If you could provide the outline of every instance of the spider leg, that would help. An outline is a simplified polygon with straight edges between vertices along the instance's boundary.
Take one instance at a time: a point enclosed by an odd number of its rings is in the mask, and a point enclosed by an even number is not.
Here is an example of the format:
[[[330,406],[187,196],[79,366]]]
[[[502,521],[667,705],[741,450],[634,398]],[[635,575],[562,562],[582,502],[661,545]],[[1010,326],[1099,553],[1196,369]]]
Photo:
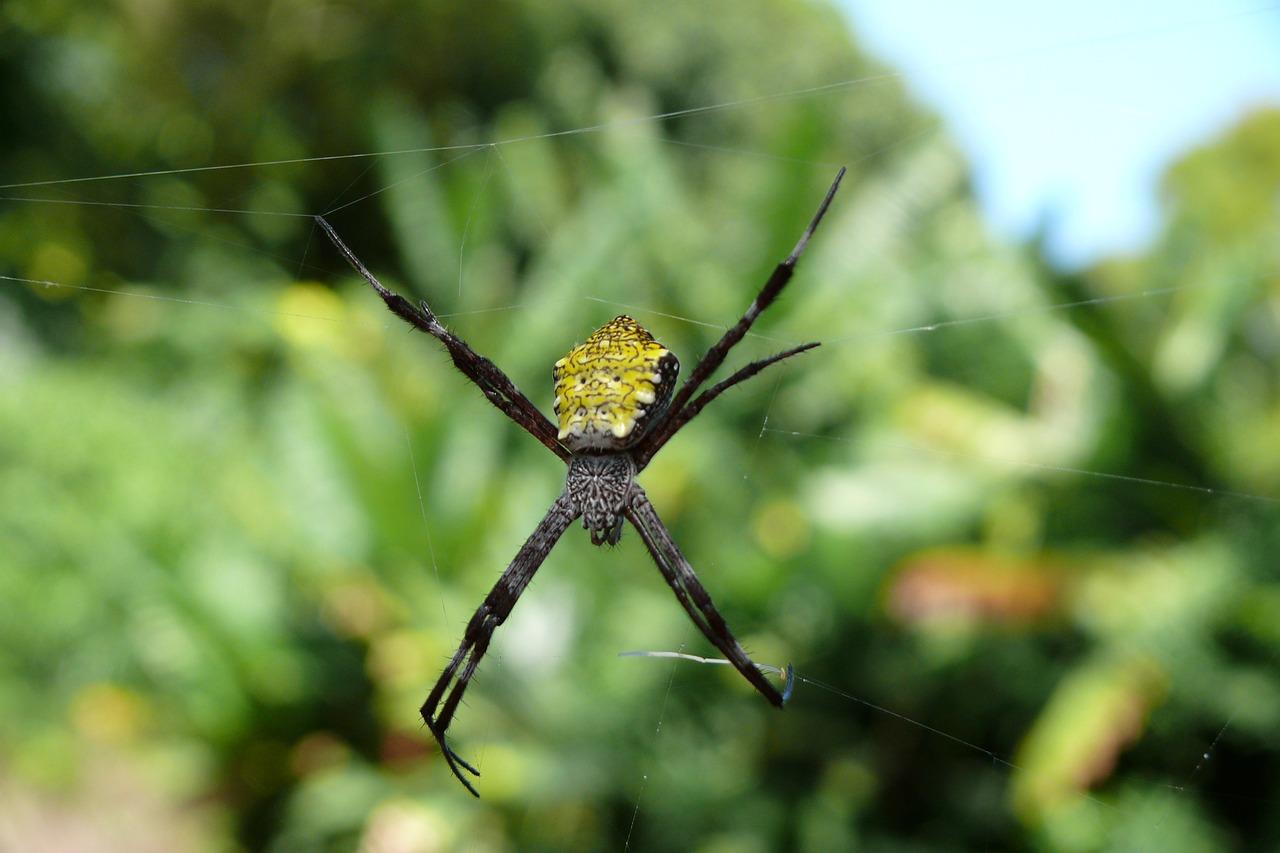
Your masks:
[[[820,346],[820,342],[810,342],[751,363],[741,368],[729,377],[706,390],[696,398],[686,405],[684,409],[670,418],[670,431],[673,435],[685,424],[696,416],[706,406],[726,390],[754,376],[773,364]]]
[[[440,676],[420,710],[425,723],[434,736],[451,771],[471,794],[478,797],[478,792],[461,770],[479,777],[479,770],[460,757],[446,741],[446,733],[464,693],[490,643],[493,633],[508,617],[517,601],[560,537],[579,515],[566,494],[562,494],[553,504],[486,597],[467,625],[461,644]]]
[[[775,706],[782,707],[790,694],[791,674],[788,665],[786,693],[780,693],[768,680],[740,645],[715,607],[710,597],[641,488],[633,483],[634,492],[626,516],[636,528],[663,576],[690,617],[707,639],[714,644],[746,679]]]
[[[559,441],[557,430],[551,422],[496,364],[475,352],[466,342],[447,330],[424,300],[416,308],[408,300],[385,287],[345,243],[322,215],[314,218],[333,244],[356,271],[379,295],[390,310],[410,324],[438,339],[446,348],[456,368],[475,384],[495,406],[563,460],[568,461],[570,453]]]
[[[812,219],[788,257],[778,264],[743,316],[707,351],[673,398],[662,423],[652,428],[634,451],[638,470],[643,469],[653,455],[689,418],[680,418],[691,398],[719,367],[733,347],[742,340],[758,317],[772,304],[793,276],[796,265],[830,205],[846,172],[842,166]]]

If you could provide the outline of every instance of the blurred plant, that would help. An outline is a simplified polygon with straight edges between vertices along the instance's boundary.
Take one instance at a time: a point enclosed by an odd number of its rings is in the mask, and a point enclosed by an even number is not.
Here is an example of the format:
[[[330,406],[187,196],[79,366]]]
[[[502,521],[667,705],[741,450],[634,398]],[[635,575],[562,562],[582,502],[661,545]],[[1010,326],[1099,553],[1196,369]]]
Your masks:
[[[1265,849],[1278,843],[1267,787],[1280,759],[1276,656],[1280,643],[1278,394],[1280,113],[1263,110],[1168,172],[1166,231],[1149,252],[1070,277],[986,236],[960,156],[892,78],[860,55],[834,9],[779,0],[663,8],[617,3],[154,5],[15,2],[0,7],[0,102],[7,183],[389,150],[411,153],[5,190],[74,204],[0,203],[0,263],[6,274],[108,291],[8,285],[0,302],[0,602],[0,791],[0,845],[24,849],[50,834],[51,814],[103,849],[172,838],[170,849],[618,849],[886,848]],[[390,284],[428,294],[459,330],[548,409],[550,364],[624,304],[687,360],[701,351],[793,237],[793,227],[838,162],[852,165],[841,206],[764,336],[827,342],[802,369],[734,395],[657,460],[644,483],[752,653],[933,729],[803,683],[785,715],[774,714],[718,669],[617,659],[623,649],[704,649],[634,541],[626,538],[605,566],[582,537],[566,537],[509,623],[471,694],[464,736],[480,748],[486,800],[464,803],[421,733],[415,712],[467,615],[559,487],[560,473],[527,438],[497,422],[432,346],[401,331],[310,235],[306,213],[333,209],[337,227]],[[864,84],[653,122],[652,115],[861,77]],[[529,137],[497,148],[425,150]],[[778,347],[744,341],[744,362]],[[1009,758],[1012,770],[954,739]],[[83,202],[196,208],[110,208]]]

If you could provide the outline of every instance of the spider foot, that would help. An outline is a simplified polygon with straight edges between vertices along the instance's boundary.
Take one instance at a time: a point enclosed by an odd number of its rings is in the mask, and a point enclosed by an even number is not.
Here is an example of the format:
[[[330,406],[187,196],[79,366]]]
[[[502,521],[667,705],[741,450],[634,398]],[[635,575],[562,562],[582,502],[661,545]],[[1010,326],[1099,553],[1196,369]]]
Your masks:
[[[479,793],[470,780],[462,773],[463,769],[477,778],[481,775],[479,770],[460,756],[447,742],[443,731],[437,731],[434,727],[429,726],[440,748],[444,758],[451,771],[463,786],[474,796],[478,798]]]
[[[783,673],[785,681],[782,696],[782,701],[784,705],[791,697],[794,689],[795,676],[793,667],[789,662],[784,668]]]

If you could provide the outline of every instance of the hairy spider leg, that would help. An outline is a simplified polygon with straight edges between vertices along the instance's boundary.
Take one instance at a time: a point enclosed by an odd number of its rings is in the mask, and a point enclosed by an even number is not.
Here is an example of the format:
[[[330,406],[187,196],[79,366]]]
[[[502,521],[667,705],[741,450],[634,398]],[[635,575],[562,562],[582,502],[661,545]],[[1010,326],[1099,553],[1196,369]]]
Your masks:
[[[754,376],[773,364],[820,346],[820,342],[810,342],[750,363],[741,368],[729,377],[706,390],[677,413],[673,414],[668,431],[673,435],[723,392]]]
[[[473,796],[479,797],[478,791],[462,773],[462,769],[478,777],[479,771],[459,756],[446,742],[446,732],[464,693],[490,643],[494,631],[507,619],[516,603],[561,536],[578,516],[578,512],[566,492],[556,500],[471,618],[465,630],[461,644],[440,676],[420,710],[423,719],[437,741],[451,771]]]
[[[571,454],[558,440],[556,427],[495,363],[475,352],[467,343],[447,330],[425,301],[421,301],[416,309],[408,300],[385,287],[343,241],[323,216],[316,216],[315,220],[351,266],[377,293],[391,311],[419,330],[427,332],[444,344],[456,368],[475,384],[496,407],[567,463]]]
[[[636,484],[626,515],[640,535],[661,573],[692,620],[708,640],[719,649],[741,674],[774,705],[781,708],[790,696],[792,676],[788,665],[786,691],[782,694],[768,681],[734,636],[698,578],[642,489]]]
[[[685,410],[691,398],[722,363],[732,348],[742,340],[760,314],[769,308],[791,279],[797,264],[807,245],[826,213],[847,170],[841,167],[812,219],[788,257],[778,264],[743,316],[712,346],[695,366],[689,377],[676,394],[661,424],[654,427],[640,440],[634,451],[637,470],[643,470],[656,452],[673,436],[677,429],[688,423],[701,407],[691,412]],[[796,353],[801,349],[780,354],[763,362],[756,371]],[[737,382],[748,378],[745,374]]]

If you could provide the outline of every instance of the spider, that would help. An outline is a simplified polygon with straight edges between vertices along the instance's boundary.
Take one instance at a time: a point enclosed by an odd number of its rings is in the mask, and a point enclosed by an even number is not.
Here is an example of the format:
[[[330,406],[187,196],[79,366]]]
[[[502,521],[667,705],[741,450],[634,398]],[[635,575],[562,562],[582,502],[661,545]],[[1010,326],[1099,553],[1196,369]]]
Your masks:
[[[603,326],[556,363],[553,372],[558,428],[521,392],[503,371],[446,328],[424,300],[417,307],[382,285],[321,215],[315,220],[358,274],[373,288],[393,313],[443,343],[455,365],[494,405],[568,465],[565,487],[468,622],[461,643],[419,710],[451,771],[472,795],[480,796],[466,774],[481,775],[446,742],[446,733],[464,693],[492,639],[562,534],[580,517],[594,545],[618,543],[624,519],[633,525],[680,604],[703,634],[771,704],[781,708],[791,695],[794,676],[788,665],[782,692],[774,688],[740,645],[635,478],[667,442],[720,394],[776,363],[819,346],[813,341],[751,363],[694,396],[788,283],[798,261],[832,201],[846,170],[841,168],[791,254],[777,266],[743,316],[706,353],[677,392],[678,359],[635,320],[622,314]]]

